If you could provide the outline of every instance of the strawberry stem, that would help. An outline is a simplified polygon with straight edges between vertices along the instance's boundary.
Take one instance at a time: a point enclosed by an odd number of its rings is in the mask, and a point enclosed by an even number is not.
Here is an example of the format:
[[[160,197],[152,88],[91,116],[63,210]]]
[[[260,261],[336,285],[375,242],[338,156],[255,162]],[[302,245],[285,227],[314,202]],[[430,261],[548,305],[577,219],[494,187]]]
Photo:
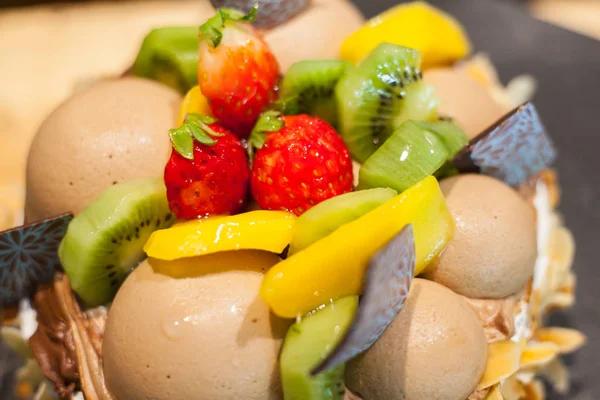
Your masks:
[[[220,133],[213,130],[209,125],[218,121],[215,118],[194,113],[186,114],[184,123],[178,128],[171,129],[169,133],[172,144],[175,151],[185,158],[193,161],[194,139],[200,143],[209,146],[215,145],[218,141],[212,138],[224,136],[224,133]]]
[[[258,10],[258,3],[256,3],[247,14],[232,8],[224,8],[218,9],[216,15],[207,20],[204,24],[200,26],[200,35],[206,40],[211,43],[215,49],[221,42],[223,34],[223,29],[227,21],[246,22],[253,22],[256,18]]]

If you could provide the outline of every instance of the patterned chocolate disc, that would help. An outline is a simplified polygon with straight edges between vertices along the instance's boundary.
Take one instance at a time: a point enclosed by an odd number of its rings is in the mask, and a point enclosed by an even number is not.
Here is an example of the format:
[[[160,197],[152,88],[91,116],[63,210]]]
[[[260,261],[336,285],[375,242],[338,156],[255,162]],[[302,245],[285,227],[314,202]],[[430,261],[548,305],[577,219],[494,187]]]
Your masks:
[[[310,0],[211,0],[212,5],[216,8],[223,8],[228,7],[238,9],[247,13],[257,2],[259,6],[257,18],[252,24],[261,28],[272,28],[287,21],[300,12],[309,5]]]
[[[343,338],[338,345],[326,359],[310,373],[315,375],[344,363],[366,350],[375,343],[402,309],[411,285],[416,264],[414,236],[412,224],[408,225],[371,259],[365,280],[362,297],[353,322]]]
[[[61,216],[11,229],[0,233],[0,308],[2,308],[16,304],[23,298],[32,295],[38,285],[51,281],[55,271],[60,270],[60,262],[58,256],[58,248],[66,232],[68,224],[73,218],[73,214],[66,214]]]
[[[512,111],[482,133],[471,140],[461,152],[452,160],[452,164],[462,173],[473,172],[479,172],[499,179],[512,186],[516,186],[549,166],[556,159],[556,151],[544,128],[536,109],[532,103],[527,103]]]

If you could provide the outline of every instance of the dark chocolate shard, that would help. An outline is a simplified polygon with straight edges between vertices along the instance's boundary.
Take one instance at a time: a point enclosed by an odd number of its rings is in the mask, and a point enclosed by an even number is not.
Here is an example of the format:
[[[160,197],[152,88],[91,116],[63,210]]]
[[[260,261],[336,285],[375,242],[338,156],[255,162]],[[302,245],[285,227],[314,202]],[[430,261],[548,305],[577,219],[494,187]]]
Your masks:
[[[516,186],[548,167],[556,159],[556,151],[549,137],[533,104],[528,102],[510,112],[485,131],[470,141],[452,160],[454,167],[461,173],[478,172],[502,180],[509,185]]]
[[[415,244],[412,224],[409,224],[371,259],[366,275],[363,292],[354,320],[343,338],[336,347],[323,362],[310,372],[313,376],[346,362],[371,347],[381,336],[403,307],[413,279],[416,261],[415,254]]]
[[[212,5],[216,8],[226,8],[224,7],[234,8],[244,12],[249,12],[254,5],[258,3],[258,12],[257,17],[253,24],[255,27],[270,29],[287,21],[299,13],[310,4],[310,0],[211,0]]]
[[[55,272],[61,270],[58,254],[58,248],[66,232],[68,224],[73,218],[73,214],[65,214],[60,216],[8,230],[0,233],[0,308],[17,304],[20,300],[33,294],[38,285],[51,282]]]

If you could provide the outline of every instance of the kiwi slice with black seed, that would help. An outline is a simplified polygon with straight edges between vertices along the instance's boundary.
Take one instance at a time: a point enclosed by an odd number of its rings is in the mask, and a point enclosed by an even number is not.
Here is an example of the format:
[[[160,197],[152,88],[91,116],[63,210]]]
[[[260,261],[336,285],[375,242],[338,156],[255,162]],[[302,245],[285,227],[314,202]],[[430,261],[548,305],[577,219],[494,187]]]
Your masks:
[[[312,369],[320,364],[338,344],[344,336],[354,317],[358,304],[358,296],[347,296],[326,305],[292,325],[289,329],[283,344],[280,359],[281,378],[285,400],[340,400],[344,398],[345,389],[343,380],[344,372],[344,365],[342,364],[314,376],[311,373]]]
[[[432,120],[436,118],[436,109],[439,103],[434,94],[434,88],[422,82],[422,75],[420,70],[421,56],[419,51],[405,47],[384,43],[375,48],[357,67],[349,70],[339,81],[335,91],[338,108],[339,121],[338,126],[351,155],[360,162],[364,162],[402,123],[408,120]]]
[[[385,143],[376,150],[359,169],[359,188],[389,187],[397,191],[402,192],[437,171],[459,151],[468,141],[468,136],[455,124],[448,122],[429,122],[407,121],[390,136]]]
[[[182,26],[180,27],[167,27],[154,29],[144,39],[139,52],[132,67],[132,71],[135,75],[155,80],[172,87],[183,94],[197,84],[197,72],[199,39],[198,26]]]
[[[169,209],[164,182],[159,178],[146,178],[120,183],[109,188],[97,199],[71,221],[59,248],[59,258],[74,290],[88,306],[96,306],[110,301],[129,272],[135,268],[144,257],[143,247],[153,231],[169,227],[175,220]]]
[[[290,66],[280,86],[280,103],[284,105],[283,110],[284,114],[288,115],[307,114],[321,118],[334,126],[337,124],[337,106],[334,94],[335,88],[339,80],[352,66],[348,62],[340,60],[308,60],[298,62]]]

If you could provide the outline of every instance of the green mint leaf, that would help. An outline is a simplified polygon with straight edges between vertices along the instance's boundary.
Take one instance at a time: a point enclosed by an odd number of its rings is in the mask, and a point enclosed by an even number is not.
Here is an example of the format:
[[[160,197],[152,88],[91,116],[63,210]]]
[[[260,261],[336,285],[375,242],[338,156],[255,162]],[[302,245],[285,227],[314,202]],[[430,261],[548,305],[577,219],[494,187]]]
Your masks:
[[[194,148],[193,139],[191,133],[188,126],[184,124],[180,127],[169,131],[170,138],[175,151],[185,158],[188,159],[193,160],[194,156],[193,152]]]

